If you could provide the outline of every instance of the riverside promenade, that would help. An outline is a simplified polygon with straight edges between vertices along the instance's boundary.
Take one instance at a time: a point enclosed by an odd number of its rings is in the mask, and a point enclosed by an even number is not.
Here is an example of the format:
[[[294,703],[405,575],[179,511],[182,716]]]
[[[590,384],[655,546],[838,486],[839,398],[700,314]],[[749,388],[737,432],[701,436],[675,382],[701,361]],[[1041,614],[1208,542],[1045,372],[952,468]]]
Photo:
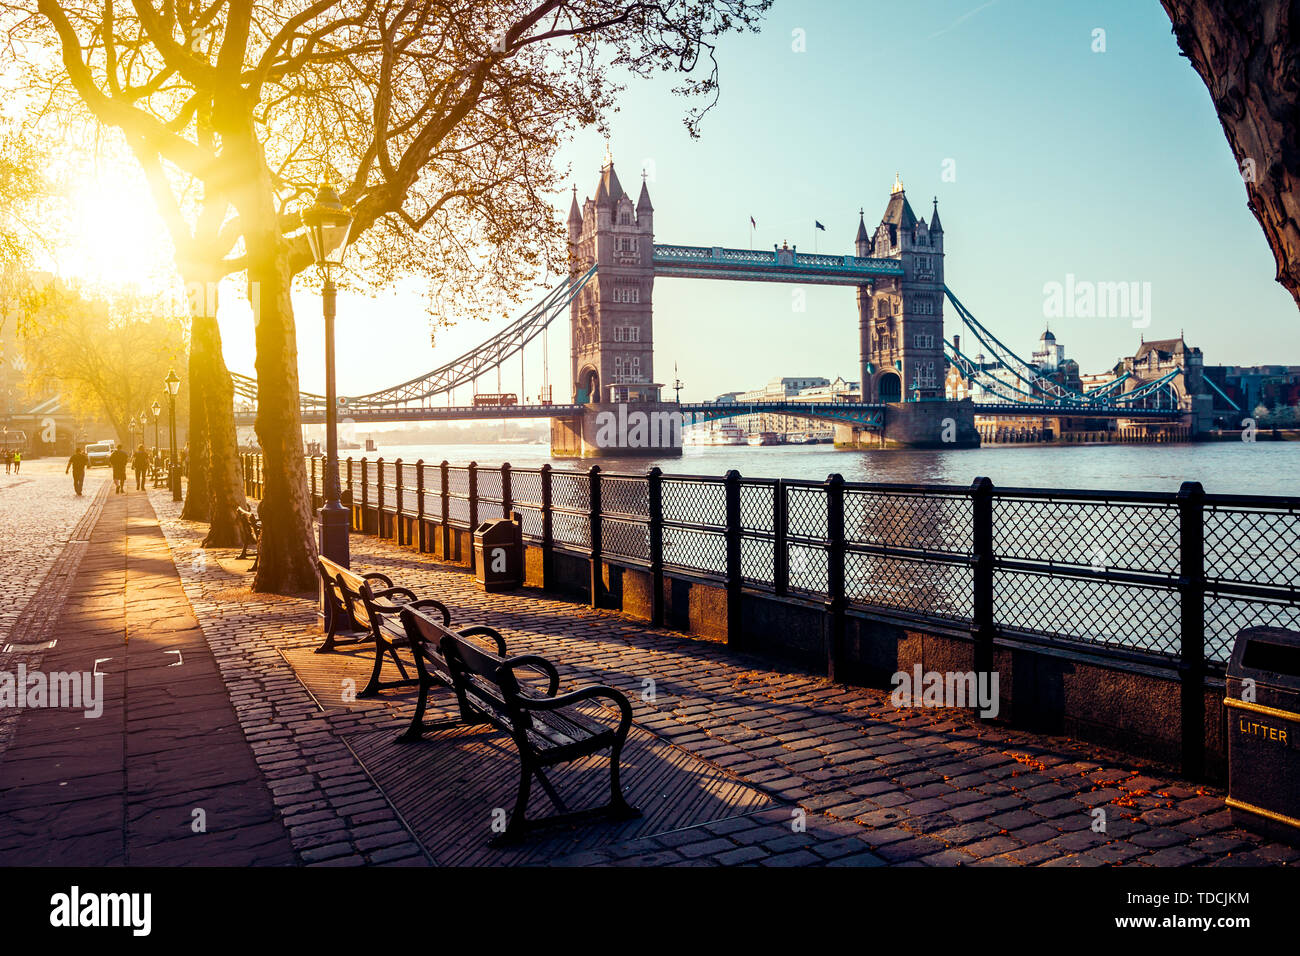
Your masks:
[[[410,717],[413,696],[399,688],[378,701],[355,701],[339,690],[369,670],[364,653],[312,654],[320,639],[313,598],[252,595],[248,565],[231,551],[203,551],[200,527],[178,519],[179,508],[164,491],[108,495],[96,472],[79,500],[58,468],[40,462],[23,467],[30,486],[0,475],[0,559],[17,595],[0,620],[0,670],[104,671],[104,715],[49,708],[0,713],[0,865],[188,864],[193,865],[930,865],[1278,865],[1300,861],[1300,852],[1231,827],[1221,790],[1183,782],[1168,769],[1063,738],[1031,735],[940,709],[894,709],[884,691],[836,685],[694,638],[532,591],[484,595],[466,572],[369,537],[353,536],[353,567],[378,571],[453,608],[455,625],[488,624],[502,630],[512,654],[541,653],[558,664],[564,690],[596,682],[622,689],[633,703],[635,724],[625,768],[628,791],[646,815],[639,820],[538,834],[519,847],[498,851],[487,846],[494,809],[508,805],[514,782],[509,741],[480,729],[440,731],[413,745],[393,742]],[[450,714],[450,699],[441,695],[433,708]],[[469,772],[487,758],[493,773]],[[533,813],[548,809],[536,793]]]

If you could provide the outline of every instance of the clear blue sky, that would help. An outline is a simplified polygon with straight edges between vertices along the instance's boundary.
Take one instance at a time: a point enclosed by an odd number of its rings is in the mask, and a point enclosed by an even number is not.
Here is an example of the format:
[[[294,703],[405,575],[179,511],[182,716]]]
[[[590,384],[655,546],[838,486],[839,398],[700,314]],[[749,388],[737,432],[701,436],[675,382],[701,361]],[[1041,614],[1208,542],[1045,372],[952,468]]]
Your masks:
[[[827,227],[816,239],[823,252],[851,252],[859,206],[878,222],[897,171],[918,215],[928,216],[936,193],[946,233],[946,282],[970,309],[1016,350],[1027,355],[1043,328],[1043,285],[1072,273],[1082,280],[1150,282],[1152,325],[1141,332],[1123,319],[1059,319],[1052,330],[1085,371],[1102,370],[1147,339],[1185,335],[1212,364],[1300,363],[1300,314],[1281,285],[1206,90],[1175,44],[1157,0],[1063,3],[1032,0],[913,0],[898,2],[777,2],[759,35],[727,38],[720,49],[722,95],[697,142],[686,136],[671,81],[631,82],[612,124],[612,150],[624,187],[635,192],[643,163],[651,162],[658,242],[745,246],[751,214],[759,223],[753,244],[766,248],[785,240],[811,251],[816,219]],[[675,360],[689,400],[758,385],[775,375],[857,376],[856,306],[850,289],[808,289],[806,312],[792,311],[791,286],[674,280],[655,283],[656,380],[670,383]],[[412,301],[340,302],[340,391],[357,394],[421,374],[496,330],[476,323],[439,333],[436,353],[429,348],[428,319]],[[318,302],[297,296],[303,386],[321,388]],[[564,151],[581,195],[593,193],[605,143],[592,131]],[[233,311],[225,322],[231,366],[250,369],[251,330]],[[567,323],[552,328],[551,357],[557,393],[567,390]],[[1094,28],[1105,29],[1106,52],[1092,52]],[[528,391],[534,393],[541,367],[530,357]],[[516,391],[520,372],[514,362],[502,385]],[[396,345],[376,349],[376,323]],[[792,50],[794,30],[804,30],[806,52]],[[942,182],[943,163],[954,160],[955,182]],[[961,331],[947,309],[947,332]]]

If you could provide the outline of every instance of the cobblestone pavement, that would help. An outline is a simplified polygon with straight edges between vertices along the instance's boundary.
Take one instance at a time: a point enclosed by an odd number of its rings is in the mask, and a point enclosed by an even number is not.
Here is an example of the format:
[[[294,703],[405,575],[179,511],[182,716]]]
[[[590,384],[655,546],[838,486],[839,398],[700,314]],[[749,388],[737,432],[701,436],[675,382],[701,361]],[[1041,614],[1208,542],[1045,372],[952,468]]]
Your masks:
[[[20,660],[30,669],[40,666],[55,615],[77,572],[89,537],[110,487],[105,469],[89,471],[80,497],[75,495],[71,477],[64,474],[65,462],[53,458],[23,462],[19,474],[0,472],[0,580],[4,585],[4,597],[0,601],[0,671],[11,671]],[[17,711],[0,710],[0,755],[10,743],[16,725]]]
[[[435,596],[454,610],[456,624],[485,623],[500,628],[514,653],[541,653],[558,664],[565,688],[596,681],[627,692],[639,725],[782,801],[782,807],[552,860],[557,865],[1107,865],[1270,865],[1295,863],[1300,852],[1232,827],[1219,789],[1182,782],[1167,769],[1070,740],[973,722],[954,712],[894,708],[883,691],[835,685],[816,675],[783,670],[715,643],[649,627],[619,614],[547,597],[534,590],[495,596],[479,591],[468,574],[384,541],[353,535],[353,567],[383,571],[423,596]],[[230,575],[194,556],[198,531],[177,518],[174,505],[154,499],[192,602],[219,662],[237,710],[304,861],[424,863],[425,858],[337,735],[362,729],[399,728],[405,715],[389,710],[318,712],[274,648],[312,646],[320,640],[308,599],[270,598],[230,590]]]
[[[64,462],[52,459],[22,462],[21,473],[14,475],[0,470],[0,568],[3,572],[6,595],[0,606],[0,644],[22,636],[13,634],[14,625],[30,599],[39,591],[45,578],[67,545],[76,526],[91,506],[101,485],[107,482],[107,472],[102,468],[89,471],[81,498],[74,494],[71,476],[64,476]]]

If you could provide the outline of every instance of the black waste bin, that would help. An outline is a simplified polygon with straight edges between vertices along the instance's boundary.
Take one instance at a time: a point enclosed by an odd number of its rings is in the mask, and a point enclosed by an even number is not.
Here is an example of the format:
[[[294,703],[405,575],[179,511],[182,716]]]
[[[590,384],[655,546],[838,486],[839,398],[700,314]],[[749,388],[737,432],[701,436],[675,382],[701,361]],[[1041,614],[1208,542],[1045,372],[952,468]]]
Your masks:
[[[1225,707],[1228,722],[1229,806],[1233,823],[1262,834],[1294,844],[1300,843],[1300,632],[1276,628],[1258,627],[1241,630],[1236,636],[1232,656],[1227,667]]]
[[[476,579],[486,592],[511,590],[522,585],[524,574],[524,558],[520,515],[516,512],[509,518],[500,518],[483,522],[474,530],[473,541]]]

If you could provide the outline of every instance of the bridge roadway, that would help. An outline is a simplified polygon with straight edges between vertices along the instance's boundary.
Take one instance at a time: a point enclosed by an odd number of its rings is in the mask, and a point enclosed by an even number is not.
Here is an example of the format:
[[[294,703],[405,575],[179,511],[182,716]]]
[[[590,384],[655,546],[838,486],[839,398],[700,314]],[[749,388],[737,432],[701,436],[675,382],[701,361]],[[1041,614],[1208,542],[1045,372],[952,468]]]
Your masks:
[[[339,415],[339,421],[357,423],[564,418],[582,414],[589,406],[574,404],[436,407],[432,406],[350,407]],[[880,427],[882,413],[891,406],[880,404],[777,401],[746,403],[685,403],[675,406],[684,417],[690,416],[686,424],[707,422],[744,415],[767,413],[812,418],[869,427]],[[1179,410],[1010,403],[977,403],[974,410],[978,416],[1016,417],[1072,417],[1153,421],[1174,421],[1182,418]],[[302,408],[302,423],[321,424],[325,419],[323,409],[315,405]],[[255,424],[256,411],[246,406],[236,408],[235,420],[238,425]],[[658,412],[666,409],[663,405],[654,407]]]

